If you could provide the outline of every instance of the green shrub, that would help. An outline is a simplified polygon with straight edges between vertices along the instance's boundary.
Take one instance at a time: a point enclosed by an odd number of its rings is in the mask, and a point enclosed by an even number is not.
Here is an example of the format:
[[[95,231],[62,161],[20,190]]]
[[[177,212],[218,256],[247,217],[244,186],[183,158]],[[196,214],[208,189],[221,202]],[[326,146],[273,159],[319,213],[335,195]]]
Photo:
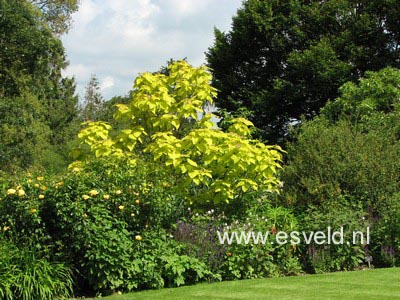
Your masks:
[[[138,272],[135,276],[135,280],[138,284],[138,289],[169,287],[191,284],[202,281],[217,279],[205,263],[196,258],[185,254],[185,249],[186,245],[173,239],[173,236],[166,234],[165,231],[160,230],[158,231],[146,231],[140,239],[134,246],[133,262],[137,267]]]
[[[22,246],[27,244],[40,249],[45,242],[49,238],[46,234],[46,230],[39,213],[39,207],[41,204],[39,197],[45,187],[44,185],[39,185],[39,182],[35,184],[36,188],[25,180],[25,185],[14,185],[6,191],[6,195],[2,201],[0,201],[0,224],[2,228],[7,228],[5,234],[7,237],[11,237]]]
[[[302,261],[307,271],[315,273],[320,273],[347,270],[354,270],[362,265],[367,254],[368,245],[367,244],[367,227],[371,225],[368,216],[364,211],[361,203],[358,203],[354,200],[339,198],[333,203],[326,204],[321,207],[311,206],[305,211],[301,221],[302,229],[308,233],[320,231],[326,233],[329,226],[332,232],[339,231],[343,226],[343,244],[327,243],[317,244],[313,238],[310,244],[301,244],[300,249],[302,256]],[[353,232],[362,232],[364,240],[356,240],[353,245]],[[352,205],[347,204],[352,202]]]
[[[27,244],[37,249],[46,249],[52,258],[63,261],[72,266],[76,274],[76,290],[104,294],[108,294],[114,291],[130,291],[135,289],[182,285],[196,282],[212,275],[206,265],[193,257],[182,255],[177,244],[172,242],[162,243],[160,247],[150,247],[147,252],[148,257],[144,266],[141,249],[135,248],[141,242],[135,239],[155,230],[167,231],[178,219],[184,210],[183,201],[173,195],[172,177],[162,168],[157,169],[156,165],[148,163],[144,160],[133,167],[124,159],[107,160],[99,159],[71,169],[61,177],[36,177],[20,178],[20,185],[10,185],[3,200],[0,204],[0,226],[5,229],[5,236],[18,241],[19,245]],[[180,264],[183,268],[174,269],[173,262]],[[155,236],[152,236],[156,242],[161,240]],[[167,246],[172,248],[166,252]]]
[[[316,121],[305,126],[297,142],[288,151],[289,162],[284,174],[285,190],[283,197],[288,204],[297,206],[298,211],[303,210],[308,218],[303,224],[305,228],[312,224],[322,228],[333,227],[340,224],[348,227],[359,224],[357,230],[364,228],[359,220],[364,216],[371,225],[371,235],[370,244],[367,248],[358,246],[334,245],[323,247],[312,244],[304,254],[310,257],[309,262],[305,262],[306,269],[316,272],[322,272],[355,269],[363,262],[366,255],[372,254],[376,266],[394,265],[400,249],[391,232],[396,232],[392,227],[398,227],[398,220],[393,216],[394,202],[389,200],[398,188],[398,181],[397,176],[400,163],[398,159],[400,152],[400,144],[389,134],[382,134],[386,127],[369,128],[369,131],[361,132],[350,126],[344,121],[340,121],[335,126],[327,125],[321,121]],[[387,251],[393,262],[384,262],[383,256]]]
[[[300,274],[302,270],[300,262],[298,258],[299,253],[296,245],[289,243],[280,245],[276,241],[276,233],[280,231],[289,233],[298,229],[297,220],[291,211],[283,207],[272,207],[268,205],[253,208],[244,220],[234,222],[223,228],[229,232],[261,233],[268,236],[264,243],[259,241],[257,245],[253,240],[248,244],[243,243],[239,244],[235,242],[227,247],[226,262],[224,266],[224,278],[229,279],[245,279]]]
[[[340,220],[340,215],[347,216],[365,214],[371,228],[371,244],[365,247],[366,255],[372,255],[374,265],[381,266],[398,265],[400,253],[399,237],[399,198],[398,194],[400,161],[400,114],[399,110],[400,80],[400,69],[386,68],[378,72],[368,72],[357,84],[349,82],[340,87],[341,97],[323,107],[320,117],[303,124],[295,136],[295,140],[288,148],[288,164],[283,174],[285,185],[283,197],[288,203],[306,207],[310,204],[320,206],[312,208],[311,216],[320,211],[321,216],[313,219],[326,220],[323,211],[339,209],[335,220]],[[333,270],[355,266],[361,258],[356,256],[357,251],[351,251],[347,248],[348,253],[341,257],[349,257],[350,253],[355,254],[353,263],[342,262],[335,266],[328,266],[324,263],[323,269]]]
[[[80,285],[87,289],[106,294],[116,290],[130,291],[140,286],[141,281],[136,280],[136,275],[139,271],[138,266],[133,263],[132,254],[135,237],[155,228],[167,227],[177,219],[177,215],[181,209],[179,199],[174,198],[169,190],[169,176],[161,169],[152,168],[143,161],[135,167],[130,166],[126,160],[96,160],[88,163],[80,169],[76,167],[64,178],[63,184],[43,199],[41,215],[46,228],[57,248],[55,252],[59,256],[72,262],[79,272],[82,281]]]
[[[274,244],[276,231],[289,231],[297,229],[297,221],[291,211],[282,207],[274,208],[268,205],[262,205],[258,204],[253,207],[251,211],[242,214],[241,218],[231,219],[222,213],[218,214],[212,209],[202,214],[192,213],[189,219],[178,223],[173,237],[188,245],[184,250],[188,255],[196,257],[208,265],[211,270],[225,280],[255,278],[297,274],[301,272],[301,266],[297,256],[299,252],[295,246],[289,244],[283,245]],[[260,239],[258,244],[252,241],[248,244],[238,243],[235,239],[231,244],[226,240],[222,243],[224,232],[230,236],[235,232],[240,236],[242,232],[246,235],[259,232],[263,234],[268,233],[268,237],[264,244]]]
[[[71,252],[77,255],[82,255],[77,262],[81,274],[90,287],[96,291],[108,294],[112,291],[119,290],[131,291],[136,287],[136,283],[132,279],[135,272],[135,267],[131,260],[132,250],[134,239],[131,233],[126,230],[126,223],[116,218],[104,207],[97,205],[87,209],[87,216],[80,237],[85,238],[81,240],[76,236],[74,240],[74,247]]]
[[[387,205],[382,205],[380,212],[380,217],[371,229],[371,239],[373,242],[369,250],[369,254],[373,257],[373,264],[379,266],[383,266],[387,267],[392,266],[400,266],[400,194],[396,192],[393,196],[386,200]]]
[[[399,222],[395,215],[398,205],[397,197],[399,184],[400,154],[399,130],[400,114],[396,112],[385,114],[381,112],[369,114],[368,118],[355,124],[345,118],[333,123],[321,117],[303,124],[293,143],[288,146],[287,163],[282,176],[284,183],[284,191],[281,198],[288,205],[295,206],[299,212],[306,212],[310,205],[315,206],[314,211],[319,211],[322,215],[328,210],[335,210],[337,205],[342,207],[342,213],[346,214],[346,210],[357,206],[356,213],[364,213],[371,226],[371,243],[368,248],[372,250],[375,266],[393,265],[397,263],[399,254],[398,242],[390,232],[396,232]],[[329,270],[334,270],[344,268],[341,262],[338,266],[325,267]],[[348,268],[355,267],[358,263],[348,264]],[[383,258],[388,253],[391,261]],[[356,253],[355,260],[360,261]]]
[[[369,120],[368,124],[358,124],[357,128],[348,121],[342,120],[333,125],[323,118],[318,118],[313,121],[304,124],[296,137],[296,141],[288,146],[287,165],[283,173],[284,187],[284,199],[288,204],[303,205],[314,204],[318,205],[346,194],[353,196],[351,199],[358,201],[364,200],[365,208],[369,207],[371,211],[378,212],[381,205],[386,197],[398,191],[398,181],[397,176],[400,165],[400,146],[397,133],[400,122],[400,115],[391,115],[386,117],[380,114]]]

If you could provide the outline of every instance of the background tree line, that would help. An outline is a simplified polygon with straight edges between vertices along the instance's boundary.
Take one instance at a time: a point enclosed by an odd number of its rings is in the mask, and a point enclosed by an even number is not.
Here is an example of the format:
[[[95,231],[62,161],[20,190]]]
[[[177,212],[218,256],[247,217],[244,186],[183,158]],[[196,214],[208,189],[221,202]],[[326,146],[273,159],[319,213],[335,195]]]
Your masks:
[[[71,160],[69,153],[82,121],[94,120],[104,101],[99,90],[99,83],[95,75],[90,78],[83,101],[80,104],[75,90],[76,86],[74,78],[63,77],[61,72],[68,66],[65,50],[60,39],[61,35],[67,33],[72,24],[70,15],[78,9],[79,4],[78,0],[17,0],[13,1],[1,0],[0,5],[0,123],[0,170],[11,173],[34,166],[54,171],[62,170]]]
[[[339,95],[338,88],[347,81],[356,81],[368,71],[377,71],[387,66],[400,67],[400,39],[399,23],[400,15],[400,2],[393,0],[384,1],[376,0],[340,0],[314,1],[294,0],[274,1],[250,0],[245,2],[233,18],[231,30],[226,33],[215,29],[215,42],[206,52],[208,64],[213,69],[214,85],[220,92],[216,102],[218,107],[235,114],[246,113],[259,129],[262,137],[274,143],[282,143],[287,136],[290,125],[298,123],[302,116],[309,119],[315,116],[328,100],[333,100]]]

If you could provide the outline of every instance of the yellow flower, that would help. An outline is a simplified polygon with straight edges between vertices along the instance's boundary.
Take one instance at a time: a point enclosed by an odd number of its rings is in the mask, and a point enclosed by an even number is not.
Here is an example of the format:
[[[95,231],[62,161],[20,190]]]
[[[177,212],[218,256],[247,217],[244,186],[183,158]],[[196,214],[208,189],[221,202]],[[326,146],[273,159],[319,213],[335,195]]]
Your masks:
[[[12,195],[16,193],[16,190],[14,189],[8,189],[7,191],[7,195]]]
[[[85,200],[87,200],[91,197],[87,195],[83,195],[82,198]]]
[[[120,209],[118,210],[123,210],[125,207],[122,205],[121,204],[118,208]]]
[[[140,241],[142,240],[142,237],[140,235],[136,235],[135,238],[135,240]]]
[[[94,196],[98,195],[98,191],[96,190],[91,190],[89,193],[90,196]]]
[[[25,196],[25,191],[23,189],[19,189],[21,190],[18,190],[18,196],[21,197]]]
[[[56,186],[56,190],[57,189],[63,185],[63,182],[60,182],[56,183],[55,188]]]
[[[140,202],[140,200],[138,199],[134,201],[136,202],[134,203],[139,204]]]
[[[4,226],[2,229],[3,233],[4,232],[10,229],[10,227],[8,226]]]
[[[37,209],[33,208],[31,208],[30,211],[31,214],[33,214],[37,212]]]
[[[32,179],[28,179],[27,181],[28,183],[32,183]]]
[[[170,186],[168,182],[164,182],[162,183],[163,187],[169,187]]]
[[[122,191],[120,190],[118,190],[114,193],[117,195],[123,194],[122,193]]]
[[[37,177],[38,182],[39,181],[43,181],[44,179],[44,177],[40,176],[41,177]]]
[[[88,216],[85,212],[83,215],[84,218],[87,218]]]
[[[80,172],[80,168],[76,167],[74,167],[72,171],[76,173],[79,172]]]
[[[40,199],[44,199],[46,197],[42,194],[41,194],[37,197]]]
[[[34,187],[39,188],[40,185],[36,183],[35,185],[34,183]]]
[[[18,190],[22,189],[22,187],[23,186],[19,185],[15,188]]]
[[[46,186],[41,186],[40,189],[44,191],[48,189],[47,188]]]
[[[110,199],[110,195],[107,194],[102,197],[106,200]]]

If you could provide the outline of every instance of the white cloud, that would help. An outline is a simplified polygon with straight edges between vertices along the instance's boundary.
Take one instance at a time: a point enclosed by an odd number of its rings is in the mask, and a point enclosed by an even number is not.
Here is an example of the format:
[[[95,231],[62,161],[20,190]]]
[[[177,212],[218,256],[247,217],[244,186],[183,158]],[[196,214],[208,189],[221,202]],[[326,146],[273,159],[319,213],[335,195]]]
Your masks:
[[[72,77],[74,76],[76,80],[80,81],[90,77],[91,73],[90,67],[82,64],[71,64],[63,73],[64,76]]]
[[[179,59],[187,57],[190,64],[197,65],[204,63],[204,52],[213,44],[213,27],[215,26],[223,30],[228,30],[231,22],[231,18],[241,4],[241,0],[91,0],[82,0],[79,11],[74,15],[74,26],[63,39],[71,65],[65,72],[68,76],[75,75],[80,93],[89,80],[91,74],[95,74],[99,78],[104,78],[102,82],[107,83],[107,87],[103,89],[105,98],[128,93],[134,79],[138,73],[148,71],[157,71],[169,58]]]
[[[101,82],[100,85],[100,90],[103,91],[107,89],[112,88],[115,84],[114,78],[110,76],[105,77]]]
[[[107,27],[109,30],[108,34],[130,41],[129,43],[138,42],[146,38],[154,32],[153,24],[149,20],[159,11],[159,7],[153,4],[148,0],[127,1],[125,0],[115,1],[116,0],[107,1],[111,11],[110,14],[112,16],[109,21]]]
[[[217,2],[218,1],[207,0],[197,1],[171,0],[167,0],[162,2],[166,4],[165,5],[170,7],[174,9],[176,13],[187,16],[190,15],[198,13],[200,11],[213,6],[213,2]]]
[[[79,10],[74,16],[74,24],[75,28],[84,28],[93,21],[96,17],[101,11],[101,7],[93,2],[89,0],[83,0],[80,5]],[[82,33],[84,32],[83,30]]]

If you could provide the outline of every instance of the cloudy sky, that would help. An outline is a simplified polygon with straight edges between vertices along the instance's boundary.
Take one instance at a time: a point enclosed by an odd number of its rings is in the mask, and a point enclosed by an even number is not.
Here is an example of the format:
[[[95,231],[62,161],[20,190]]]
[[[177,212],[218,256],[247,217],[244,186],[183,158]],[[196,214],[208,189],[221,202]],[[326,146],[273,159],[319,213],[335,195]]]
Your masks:
[[[156,71],[171,58],[178,59],[187,58],[189,63],[195,66],[199,66],[205,62],[204,52],[213,44],[213,30],[214,26],[224,31],[229,31],[231,24],[231,19],[241,5],[241,0],[82,0],[79,11],[73,15],[73,28],[63,38],[63,42],[66,49],[70,65],[64,74],[68,76],[75,76],[78,87],[78,92],[82,97],[84,89],[92,73],[96,75],[100,82],[103,96],[107,99],[116,95],[125,95],[131,89],[133,80],[140,72],[151,71]]]

